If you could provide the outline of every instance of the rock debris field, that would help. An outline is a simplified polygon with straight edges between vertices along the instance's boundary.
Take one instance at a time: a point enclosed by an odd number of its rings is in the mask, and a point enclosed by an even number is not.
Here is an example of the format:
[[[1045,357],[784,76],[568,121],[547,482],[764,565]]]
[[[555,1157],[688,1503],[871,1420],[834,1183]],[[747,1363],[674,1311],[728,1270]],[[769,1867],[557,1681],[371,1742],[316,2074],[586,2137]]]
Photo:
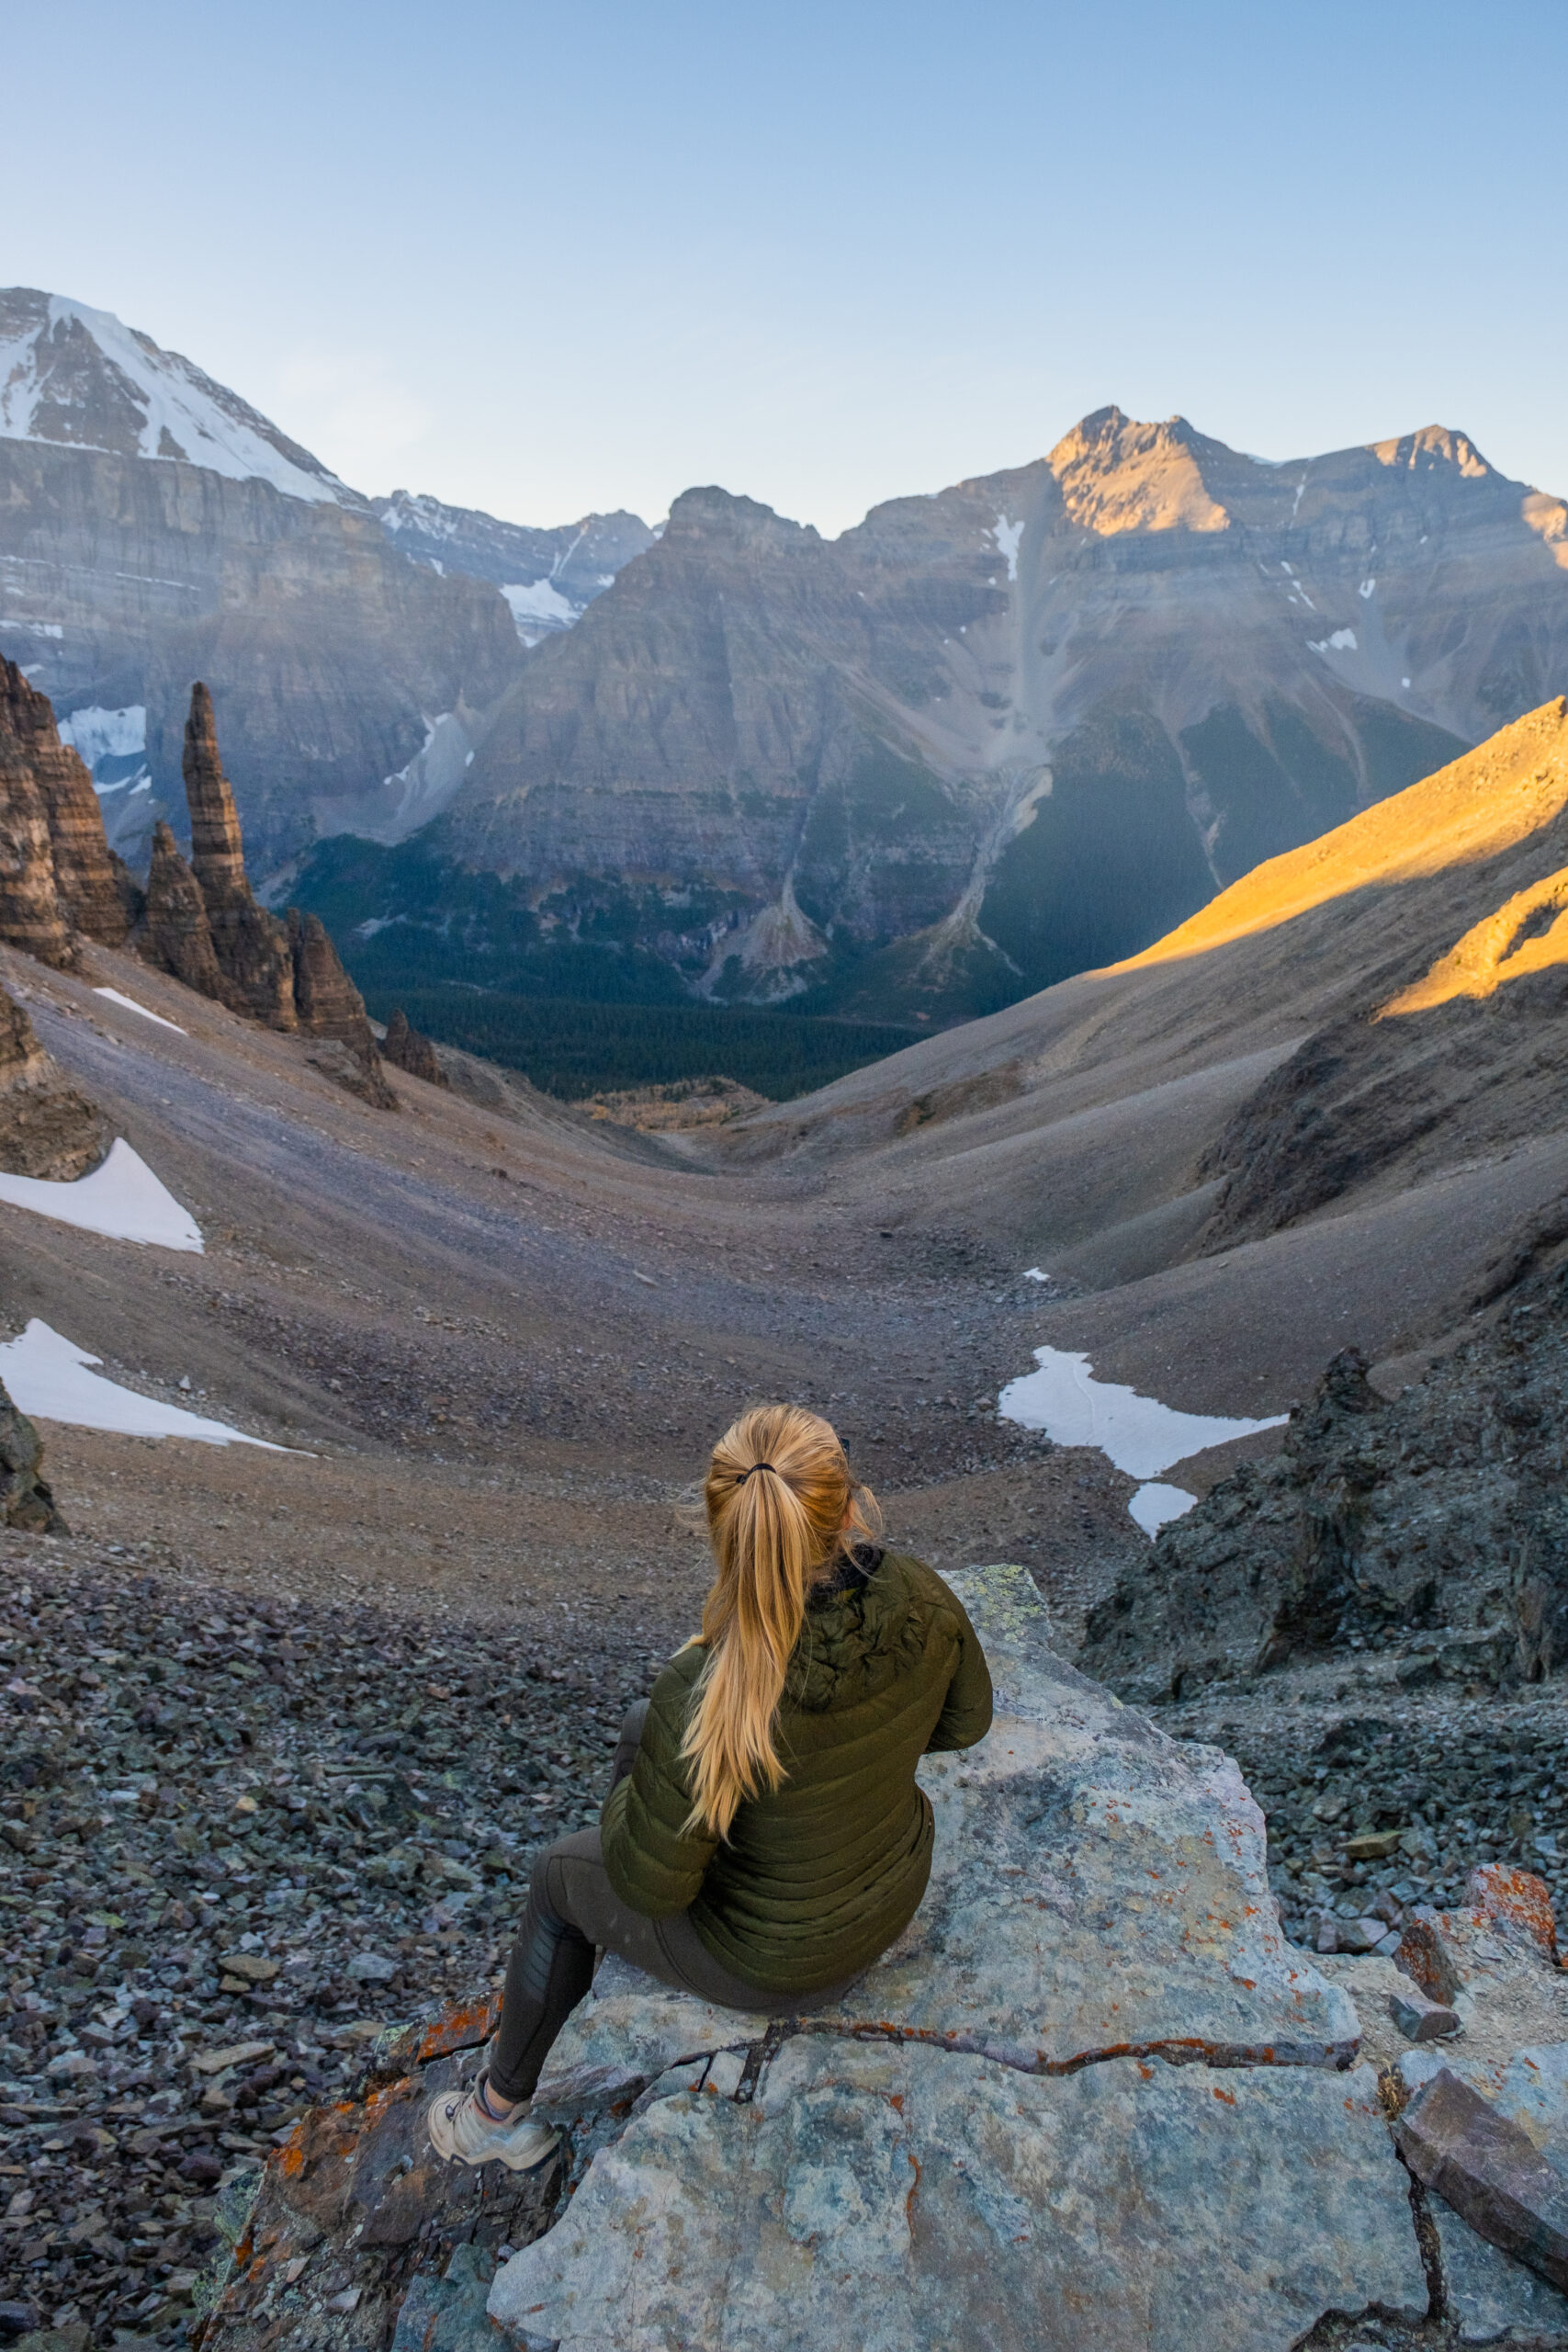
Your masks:
[[[502,1965],[536,1844],[595,1818],[622,1711],[646,1687],[649,1660],[632,1650],[567,1667],[513,1630],[186,1589],[105,1561],[72,1566],[62,1546],[5,1538],[0,1657],[0,2342],[48,2326],[68,2346],[182,2342],[231,2201],[301,2112],[340,2097],[364,2070],[366,2045],[381,2025],[491,1984]]]

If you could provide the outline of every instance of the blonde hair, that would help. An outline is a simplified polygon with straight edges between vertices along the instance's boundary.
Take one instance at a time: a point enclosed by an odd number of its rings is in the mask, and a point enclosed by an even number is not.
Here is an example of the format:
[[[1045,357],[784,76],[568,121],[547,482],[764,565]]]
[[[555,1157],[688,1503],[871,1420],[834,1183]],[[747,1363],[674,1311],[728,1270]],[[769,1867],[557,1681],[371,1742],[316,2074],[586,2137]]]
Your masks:
[[[718,1572],[704,1606],[700,1642],[708,1651],[681,1752],[692,1766],[693,1809],[686,1826],[727,1838],[739,1804],[787,1778],[775,1745],[778,1708],[810,1591],[856,1541],[873,1539],[880,1522],[874,1498],[852,1478],[841,1442],[827,1420],[799,1406],[773,1405],[752,1408],[733,1423],[715,1446],[704,1488],[707,1529]]]

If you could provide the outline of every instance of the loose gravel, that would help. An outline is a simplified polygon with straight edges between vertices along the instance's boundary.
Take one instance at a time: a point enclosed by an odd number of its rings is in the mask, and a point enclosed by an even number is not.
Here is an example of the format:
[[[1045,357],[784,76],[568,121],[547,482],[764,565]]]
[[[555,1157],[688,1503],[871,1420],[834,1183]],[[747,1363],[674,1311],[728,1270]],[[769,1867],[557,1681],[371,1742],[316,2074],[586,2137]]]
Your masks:
[[[68,2330],[80,2346],[180,2341],[223,2221],[223,2189],[257,2165],[301,2110],[345,2091],[378,2029],[497,1981],[537,1846],[597,1818],[619,1720],[660,1661],[609,1636],[564,1654],[501,1623],[435,1619],[185,1587],[103,1560],[76,1565],[10,1541],[0,1627],[0,2342],[37,2324]]]

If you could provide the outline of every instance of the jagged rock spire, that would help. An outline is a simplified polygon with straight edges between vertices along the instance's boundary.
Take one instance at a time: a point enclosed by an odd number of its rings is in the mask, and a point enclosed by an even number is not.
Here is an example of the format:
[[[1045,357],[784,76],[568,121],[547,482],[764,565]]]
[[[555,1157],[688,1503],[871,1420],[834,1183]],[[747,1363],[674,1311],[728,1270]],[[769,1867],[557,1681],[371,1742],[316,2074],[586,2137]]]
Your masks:
[[[69,967],[76,958],[69,914],[58,888],[48,811],[32,765],[29,704],[34,693],[15,665],[0,660],[0,939],[61,968]]]
[[[299,1028],[310,1035],[338,1038],[368,1063],[375,1059],[377,1049],[361,995],[344,970],[332,940],[318,916],[290,908],[288,916],[288,931],[293,962],[296,1011]]]
[[[450,1081],[441,1067],[431,1040],[411,1025],[404,1012],[400,1008],[394,1011],[388,1024],[381,1050],[386,1060],[408,1074],[437,1087],[449,1087]]]
[[[144,917],[136,943],[144,959],[164,969],[199,993],[241,1012],[248,1009],[233,990],[219,963],[203,894],[192,870],[180,853],[167,823],[160,820],[154,829]]]
[[[123,944],[140,909],[140,894],[126,866],[108,848],[99,802],[89,772],[74,748],[61,741],[52,704],[7,662],[1,689],[11,727],[32,773],[48,821],[58,897],[70,922],[88,937],[108,947]]]
[[[213,949],[229,988],[224,999],[273,1028],[288,1032],[297,1028],[293,969],[287,931],[278,920],[256,903],[245,873],[242,834],[231,789],[220,762],[211,695],[199,681],[193,687],[185,737],[182,766],[191,825],[191,865],[206,910]]]

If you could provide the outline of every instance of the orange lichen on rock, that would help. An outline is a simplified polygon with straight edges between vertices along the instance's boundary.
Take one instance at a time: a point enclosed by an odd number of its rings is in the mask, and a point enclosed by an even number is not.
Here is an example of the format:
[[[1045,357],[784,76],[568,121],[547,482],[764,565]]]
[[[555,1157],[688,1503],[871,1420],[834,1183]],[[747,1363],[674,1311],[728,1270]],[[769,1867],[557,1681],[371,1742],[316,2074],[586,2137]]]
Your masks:
[[[1378,803],[1310,844],[1261,864],[1159,942],[1109,969],[1125,971],[1208,951],[1289,921],[1357,890],[1413,881],[1498,855],[1549,825],[1568,807],[1568,698],[1560,696],[1503,729],[1478,749],[1391,798]]]
[[[1471,928],[1450,952],[1435,963],[1425,978],[1389,1001],[1377,1014],[1378,1019],[1430,1009],[1461,996],[1477,1000],[1491,996],[1502,984],[1568,961],[1568,866],[1509,897],[1496,910]]]

